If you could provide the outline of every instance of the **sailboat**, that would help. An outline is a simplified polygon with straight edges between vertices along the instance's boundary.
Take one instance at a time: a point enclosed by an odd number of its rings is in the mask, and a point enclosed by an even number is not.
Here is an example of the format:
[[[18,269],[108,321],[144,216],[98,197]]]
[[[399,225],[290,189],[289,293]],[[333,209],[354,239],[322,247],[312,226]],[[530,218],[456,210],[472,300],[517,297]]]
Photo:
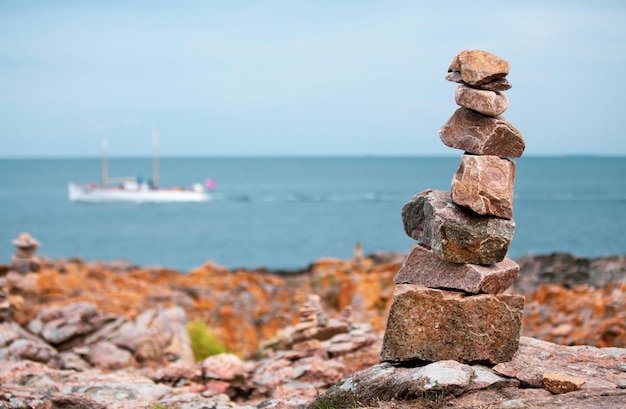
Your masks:
[[[68,188],[70,201],[74,202],[95,203],[121,202],[144,203],[189,202],[205,202],[211,199],[203,184],[197,183],[188,188],[175,187],[171,188],[159,188],[158,137],[156,131],[153,134],[153,177],[149,183],[138,178],[122,177],[109,178],[108,173],[107,147],[108,143],[106,136],[103,140],[102,171],[102,179],[101,184],[94,183],[83,185],[70,182]],[[212,190],[216,183],[211,179],[207,179],[206,187]]]

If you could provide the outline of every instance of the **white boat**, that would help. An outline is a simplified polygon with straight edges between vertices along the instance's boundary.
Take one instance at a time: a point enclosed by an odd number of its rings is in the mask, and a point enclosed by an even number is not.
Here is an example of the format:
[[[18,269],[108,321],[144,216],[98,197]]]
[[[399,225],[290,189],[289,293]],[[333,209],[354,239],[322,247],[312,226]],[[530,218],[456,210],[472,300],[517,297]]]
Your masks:
[[[154,140],[153,173],[153,180],[149,183],[129,177],[113,178],[108,178],[107,143],[105,138],[103,142],[102,175],[102,184],[91,183],[82,185],[71,182],[68,187],[69,194],[69,200],[73,202],[98,203],[120,202],[143,203],[190,202],[205,202],[210,200],[210,196],[202,184],[197,183],[188,188],[175,187],[171,188],[162,188],[158,186],[158,165],[157,140],[155,133]],[[208,179],[206,185],[211,190],[214,186],[213,179]]]
[[[69,183],[69,199],[73,202],[98,203],[115,202],[152,203],[181,202],[205,202],[210,200],[210,197],[201,184],[195,184],[190,188],[186,189],[180,188],[153,188],[145,183],[139,184],[134,181],[127,181],[116,187],[103,186],[94,184],[85,185],[81,185],[73,183]]]

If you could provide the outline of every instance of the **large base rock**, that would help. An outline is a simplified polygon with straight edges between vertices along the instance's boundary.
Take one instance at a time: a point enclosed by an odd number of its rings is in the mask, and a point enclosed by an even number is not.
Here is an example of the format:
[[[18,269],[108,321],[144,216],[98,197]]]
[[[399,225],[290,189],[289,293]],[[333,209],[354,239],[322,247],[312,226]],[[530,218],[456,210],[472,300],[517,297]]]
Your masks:
[[[435,190],[427,190],[413,196],[402,208],[402,218],[405,231],[407,235],[431,248],[438,257],[444,260],[456,263],[493,264],[502,261],[505,257],[509,246],[514,234],[515,222],[511,220],[494,217],[482,216],[456,205],[452,200],[450,192]]]
[[[516,262],[507,257],[501,262],[487,266],[472,264],[464,264],[448,262],[440,259],[429,249],[417,243],[413,248],[400,269],[394,278],[394,284],[412,284],[432,288],[458,290],[473,294],[484,293],[496,294],[504,292],[513,282],[519,274],[519,267]]]
[[[465,363],[481,363],[495,364],[511,360],[518,348],[524,302],[524,296],[509,294],[493,295],[489,294],[468,296],[462,293],[427,288],[409,284],[396,285],[385,333],[380,357],[381,361],[393,362],[417,360],[429,361],[452,360]]]
[[[626,348],[597,348],[589,346],[563,346],[521,336],[518,350],[512,361],[490,368],[480,365],[469,365],[451,361],[441,361],[422,366],[382,363],[352,374],[327,390],[307,406],[308,408],[331,407],[354,407],[369,406],[385,408],[494,408],[590,409],[603,408],[623,408],[626,401],[626,372],[625,368]],[[555,395],[549,391],[550,385],[545,385],[545,378],[566,378],[575,377],[574,386],[580,385],[580,390]]]

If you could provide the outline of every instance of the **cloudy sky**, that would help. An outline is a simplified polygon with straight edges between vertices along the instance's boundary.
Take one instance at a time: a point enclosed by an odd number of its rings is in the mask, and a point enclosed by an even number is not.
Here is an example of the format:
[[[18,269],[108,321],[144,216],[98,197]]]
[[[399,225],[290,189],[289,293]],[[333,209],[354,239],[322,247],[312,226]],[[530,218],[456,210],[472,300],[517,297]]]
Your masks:
[[[621,78],[626,58],[626,1],[422,1],[418,0],[284,1],[0,1],[0,157],[67,157],[100,155],[101,141],[106,134],[111,156],[150,156],[152,147],[151,130],[158,129],[161,151],[163,156],[338,155],[458,155],[440,142],[437,131],[455,110],[454,84],[444,80],[449,62],[462,49],[485,49],[510,62],[510,107],[503,115],[524,134],[527,144],[526,155],[558,155],[581,154],[626,155],[626,139],[622,122],[626,115],[626,86]]]

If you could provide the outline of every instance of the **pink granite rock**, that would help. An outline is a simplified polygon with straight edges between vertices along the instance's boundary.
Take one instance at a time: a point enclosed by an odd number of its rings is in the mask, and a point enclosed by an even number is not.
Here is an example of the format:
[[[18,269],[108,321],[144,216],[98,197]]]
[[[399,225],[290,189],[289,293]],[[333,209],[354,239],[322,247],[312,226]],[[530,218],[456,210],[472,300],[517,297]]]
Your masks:
[[[524,302],[524,296],[509,294],[497,294],[467,295],[459,292],[445,291],[408,284],[399,284],[395,289],[380,356],[381,361],[394,362],[417,360],[429,361],[452,360],[464,363],[475,363],[480,362],[494,364],[509,361],[514,355],[518,348]]]
[[[427,190],[414,196],[402,207],[402,218],[406,234],[430,248],[441,259],[456,263],[489,264],[498,263],[504,259],[513,236],[515,228],[515,221],[496,217],[486,217],[467,210],[453,203],[450,192],[434,190]]]
[[[244,375],[244,365],[240,358],[233,354],[227,353],[223,353],[211,356],[202,361],[200,365],[202,369],[204,378],[209,379],[214,379],[228,381],[233,380]]]
[[[470,86],[473,88],[485,90],[498,91],[504,91],[508,90],[512,88],[512,84],[505,78],[499,78],[486,83],[482,84],[478,86]],[[465,84],[462,79],[460,72],[451,72],[444,78],[449,81],[458,83]]]
[[[459,108],[439,131],[439,135],[443,143],[450,147],[463,150],[469,153],[481,155],[493,155],[505,158],[517,158],[523,154],[525,147],[525,142],[520,132],[503,117],[490,117],[465,108]]]
[[[460,166],[453,178],[451,187],[452,201],[458,205],[464,206],[481,215],[490,215],[510,219],[513,215],[513,203],[514,189],[515,165],[513,161],[490,155],[479,156],[466,154],[462,156]]]
[[[497,91],[482,90],[473,88],[463,85],[459,85],[455,92],[455,102],[462,107],[493,117],[500,115],[508,108],[508,99],[504,93]]]
[[[411,284],[434,288],[458,290],[473,294],[482,293],[498,294],[504,292],[513,282],[518,277],[519,267],[514,261],[507,257],[501,262],[487,266],[463,263],[453,263],[440,259],[429,249],[417,243],[412,249],[403,265],[394,278],[394,284]]]
[[[103,319],[99,315],[96,308],[92,303],[82,302],[61,307],[52,306],[41,309],[32,321],[29,323],[28,328],[32,333],[39,335],[46,341],[53,345],[61,344],[73,338],[84,336],[92,332],[104,323]]]
[[[460,72],[463,82],[474,86],[478,86],[506,76],[509,72],[510,67],[509,63],[496,55],[482,50],[464,50],[455,56],[448,69],[448,72]]]
[[[552,373],[548,374],[543,374],[543,383],[545,388],[554,394],[559,394],[566,393],[578,390],[586,381],[584,378],[576,377],[561,373]]]
[[[31,237],[29,233],[25,232],[19,235],[17,239],[13,240],[12,243],[16,248],[16,252],[15,256],[19,258],[29,258],[33,257],[36,251],[40,244],[37,240]]]

